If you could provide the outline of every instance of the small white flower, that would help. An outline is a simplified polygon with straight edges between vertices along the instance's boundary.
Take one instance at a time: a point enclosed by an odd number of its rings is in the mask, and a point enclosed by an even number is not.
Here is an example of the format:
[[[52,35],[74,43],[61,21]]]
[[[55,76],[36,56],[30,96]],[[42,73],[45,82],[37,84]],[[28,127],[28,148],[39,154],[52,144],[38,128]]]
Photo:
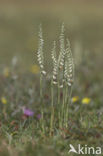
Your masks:
[[[43,68],[43,65],[41,63],[40,68],[44,69]]]
[[[52,83],[56,85],[58,83],[56,81],[52,81],[54,82]]]
[[[42,74],[45,75],[46,75],[46,71],[42,71]]]
[[[71,86],[71,83],[68,82],[68,86]]]
[[[54,74],[53,77],[54,81],[56,78],[56,76]]]
[[[59,88],[63,88],[63,85],[60,85]]]

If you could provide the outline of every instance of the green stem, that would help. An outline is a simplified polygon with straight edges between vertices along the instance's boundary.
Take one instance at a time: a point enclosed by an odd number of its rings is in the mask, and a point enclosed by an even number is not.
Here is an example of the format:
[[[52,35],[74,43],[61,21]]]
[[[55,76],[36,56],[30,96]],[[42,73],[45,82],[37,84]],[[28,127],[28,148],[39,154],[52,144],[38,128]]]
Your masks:
[[[68,99],[68,86],[66,84],[65,89],[65,100],[64,113],[64,124],[66,128],[66,117],[67,105],[68,101],[67,103]]]
[[[65,112],[65,84],[63,84],[63,100],[61,113],[62,115],[61,121],[62,119],[62,126],[64,126],[64,122]]]
[[[51,136],[53,132],[54,126],[53,121],[54,123],[54,96],[53,87],[53,83],[51,79],[51,115],[50,128],[50,136]]]
[[[40,97],[41,111],[41,116],[40,123],[42,131],[43,136],[45,134],[45,130],[44,119],[44,113],[43,100],[43,82],[42,73],[40,73]]]
[[[66,114],[66,125],[65,123],[67,129],[68,126],[68,122],[69,110],[69,106],[71,103],[71,99],[72,91],[72,87],[70,87],[70,93],[68,98],[67,101]]]
[[[60,93],[59,80],[58,82],[58,116],[59,128],[63,127],[62,126],[61,115],[61,110],[60,97]]]
[[[41,101],[39,102],[42,102],[43,97],[42,88],[43,90],[42,81],[42,73],[40,73],[40,99]]]

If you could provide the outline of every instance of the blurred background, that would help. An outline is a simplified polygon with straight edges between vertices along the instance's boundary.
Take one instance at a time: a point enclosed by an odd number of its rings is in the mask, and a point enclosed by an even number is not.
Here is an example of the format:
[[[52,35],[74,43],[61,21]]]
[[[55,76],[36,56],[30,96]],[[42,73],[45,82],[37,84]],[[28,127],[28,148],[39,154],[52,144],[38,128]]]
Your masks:
[[[103,73],[102,69],[103,65],[103,0],[0,0],[0,144],[0,155],[9,155],[7,154],[1,154],[3,150],[3,153],[9,150],[10,156],[12,152],[14,155],[37,155],[39,152],[39,155],[47,155],[48,151],[53,156],[52,151],[56,151],[55,156],[65,155],[66,153],[65,148],[68,148],[70,141],[73,141],[73,146],[76,147],[78,143],[82,145],[93,145],[93,147],[102,147],[103,143]],[[59,39],[61,28],[63,21],[65,24],[65,36],[69,38],[73,55],[75,66],[75,73],[72,98],[69,104],[69,112],[68,129],[55,127],[55,133],[48,138],[48,134],[44,133],[41,134],[40,126],[38,121],[42,116],[40,108],[46,106],[43,112],[46,121],[40,120],[44,125],[47,132],[48,132],[49,118],[51,99],[50,74],[47,74],[46,78],[43,79],[43,100],[40,99],[40,90],[39,79],[40,69],[37,61],[38,37],[39,26],[42,22],[44,43],[45,66],[47,73],[52,73],[51,58],[51,50],[53,46],[53,41],[56,40],[57,44],[57,50],[59,53]],[[32,110],[34,117],[30,119],[31,115],[26,116],[24,113],[25,108],[28,111]],[[63,97],[64,91],[61,88],[60,96],[61,104]],[[57,104],[57,96],[55,88],[54,95],[55,104]],[[58,112],[57,110],[56,123],[58,120]],[[21,150],[19,154],[16,154],[17,150]],[[21,154],[23,150],[25,154]]]
[[[43,26],[43,31],[45,43],[44,49],[46,56],[49,56],[51,51],[52,45],[52,41],[54,40],[58,41],[60,32],[60,28],[63,21],[65,23],[66,31],[66,35],[70,40],[73,53],[77,66],[83,64],[88,63],[92,66],[92,70],[95,70],[99,74],[103,71],[101,71],[103,56],[103,1],[101,0],[70,0],[66,1],[66,0],[61,1],[59,0],[46,0],[38,1],[34,0],[24,1],[15,1],[11,0],[7,1],[0,0],[0,67],[5,66],[10,66],[11,62],[14,57],[18,58],[20,65],[20,69],[25,69],[33,64],[37,63],[36,58],[36,54],[38,43],[38,27],[41,22]],[[46,64],[49,65],[49,59],[50,58],[46,59]]]

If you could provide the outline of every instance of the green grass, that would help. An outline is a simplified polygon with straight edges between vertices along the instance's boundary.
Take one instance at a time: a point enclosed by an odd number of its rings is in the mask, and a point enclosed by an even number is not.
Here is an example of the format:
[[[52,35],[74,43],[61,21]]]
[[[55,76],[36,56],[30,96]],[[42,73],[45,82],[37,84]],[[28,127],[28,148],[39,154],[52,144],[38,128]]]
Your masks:
[[[50,104],[51,100],[49,84],[50,84],[50,80],[46,81],[44,86],[45,94],[43,91],[43,98],[45,109],[44,117],[45,121],[45,126],[46,132],[44,136],[41,129],[39,120],[37,118],[37,114],[40,113],[40,107],[42,103],[40,102],[39,89],[39,75],[32,74],[28,71],[22,74],[19,72],[15,72],[18,77],[17,80],[13,78],[14,71],[10,70],[13,72],[6,78],[2,73],[0,76],[0,81],[1,87],[0,85],[1,97],[4,96],[7,100],[7,104],[3,104],[1,101],[0,108],[0,137],[1,143],[0,150],[3,155],[12,155],[16,152],[16,155],[38,155],[45,155],[50,151],[50,155],[68,155],[67,153],[69,149],[69,143],[73,144],[75,147],[79,144],[86,145],[91,146],[90,145],[95,147],[98,146],[102,147],[103,143],[103,137],[102,133],[103,129],[102,94],[102,87],[97,84],[101,82],[101,76],[97,77],[96,73],[93,72],[94,76],[93,74],[88,81],[88,79],[85,80],[86,69],[84,70],[88,65],[83,65],[79,67],[79,71],[82,71],[82,74],[79,74],[79,77],[75,78],[77,83],[74,83],[73,92],[73,96],[79,96],[80,101],[73,103],[69,106],[69,113],[68,128],[64,128],[60,129],[56,128],[53,136],[49,137],[49,131],[48,126],[49,128],[50,109],[51,105]],[[25,106],[30,109],[32,109],[35,113],[34,117],[24,118],[22,110],[18,107]],[[90,104],[85,105],[81,103],[82,98],[90,96],[91,100]],[[62,92],[60,101],[62,101]],[[56,109],[58,113],[58,108],[56,108]]]

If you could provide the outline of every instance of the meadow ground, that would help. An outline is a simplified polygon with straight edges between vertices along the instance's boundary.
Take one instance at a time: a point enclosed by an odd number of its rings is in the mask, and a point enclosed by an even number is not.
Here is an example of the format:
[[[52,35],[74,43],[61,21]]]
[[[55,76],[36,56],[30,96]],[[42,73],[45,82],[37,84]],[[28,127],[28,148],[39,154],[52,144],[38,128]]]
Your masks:
[[[0,156],[21,156],[44,156],[49,154],[51,156],[72,156],[77,154],[68,154],[69,148],[69,144],[72,144],[76,148],[78,144],[96,147],[100,146],[103,150],[103,104],[102,106],[103,98],[103,81],[102,83],[103,75],[102,69],[103,63],[103,11],[102,5],[93,4],[78,4],[77,5],[71,4],[72,7],[66,5],[64,6],[52,5],[53,11],[49,5],[44,7],[37,5],[32,7],[27,5],[23,6],[11,4],[13,5],[2,4],[0,7],[0,76]],[[62,21],[64,21],[66,30],[66,36],[69,36],[75,64],[75,73],[72,97],[69,107],[68,128],[55,126],[53,134],[49,136],[49,127],[51,108],[50,79],[48,76],[43,82],[43,102],[40,101],[40,84],[39,86],[40,71],[37,60],[36,54],[38,43],[38,26],[41,21],[42,23],[45,42],[44,52],[45,58],[46,70],[49,76],[52,70],[51,65],[51,58],[52,40],[58,40]],[[41,123],[41,105],[44,105],[45,131],[47,133],[42,133]],[[56,91],[55,94],[55,121],[56,121],[58,110],[58,106],[56,102]],[[31,115],[26,115],[25,110],[32,110]],[[60,101],[63,101],[63,93],[61,90],[60,95]],[[58,46],[59,48],[59,41]]]

